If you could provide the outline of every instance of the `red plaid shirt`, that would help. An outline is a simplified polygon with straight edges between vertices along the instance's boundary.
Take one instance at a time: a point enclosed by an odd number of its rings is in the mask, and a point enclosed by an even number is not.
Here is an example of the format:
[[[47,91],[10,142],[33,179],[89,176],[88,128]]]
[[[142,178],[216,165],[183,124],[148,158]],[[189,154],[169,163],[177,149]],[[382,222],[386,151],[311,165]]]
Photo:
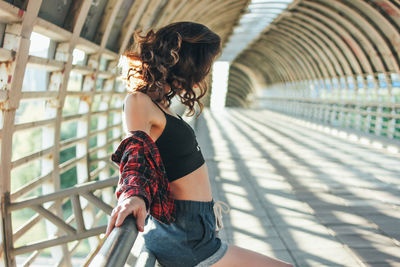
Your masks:
[[[111,156],[111,160],[119,165],[120,175],[117,188],[115,193],[118,200],[120,202],[127,198],[134,196],[141,196],[145,200],[147,212],[150,206],[150,213],[154,218],[163,223],[169,223],[175,220],[175,208],[174,201],[171,195],[170,187],[158,148],[149,135],[145,132],[140,130],[130,131],[131,135],[122,140],[116,151]]]

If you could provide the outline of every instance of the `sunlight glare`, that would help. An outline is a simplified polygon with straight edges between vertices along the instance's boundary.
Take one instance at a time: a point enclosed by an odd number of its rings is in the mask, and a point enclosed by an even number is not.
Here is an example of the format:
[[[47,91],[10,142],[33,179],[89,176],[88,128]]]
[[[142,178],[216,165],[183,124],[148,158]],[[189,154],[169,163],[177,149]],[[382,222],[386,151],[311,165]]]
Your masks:
[[[212,81],[212,86],[210,104],[210,109],[221,109],[225,107],[225,102],[228,84],[229,70],[230,65],[228,61],[217,61],[213,64]]]
[[[43,57],[47,57],[48,55],[48,50],[50,43],[50,38],[47,37],[41,34],[35,33],[37,32],[32,32],[30,39],[31,41],[29,49],[29,54],[35,56]]]

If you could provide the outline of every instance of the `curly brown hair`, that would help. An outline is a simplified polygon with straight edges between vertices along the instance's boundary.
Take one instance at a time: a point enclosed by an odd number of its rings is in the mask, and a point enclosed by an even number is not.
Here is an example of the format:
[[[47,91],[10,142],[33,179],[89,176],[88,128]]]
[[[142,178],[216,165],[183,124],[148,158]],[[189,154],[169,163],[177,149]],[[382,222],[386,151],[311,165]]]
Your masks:
[[[189,116],[194,115],[195,111],[194,106],[196,101],[200,108],[199,116],[203,109],[203,105],[199,100],[207,93],[208,85],[206,78],[210,71],[213,62],[216,57],[221,51],[221,38],[204,25],[197,23],[184,21],[170,24],[161,28],[156,32],[152,29],[147,32],[144,36],[140,36],[141,30],[134,32],[134,41],[123,54],[125,61],[123,68],[122,78],[127,82],[128,92],[139,91],[148,94],[155,102],[166,101],[169,108],[171,100],[175,95],[179,96],[181,102],[189,108]],[[167,84],[172,89],[167,93],[165,93],[165,87]],[[197,95],[194,88],[199,87],[200,93]]]

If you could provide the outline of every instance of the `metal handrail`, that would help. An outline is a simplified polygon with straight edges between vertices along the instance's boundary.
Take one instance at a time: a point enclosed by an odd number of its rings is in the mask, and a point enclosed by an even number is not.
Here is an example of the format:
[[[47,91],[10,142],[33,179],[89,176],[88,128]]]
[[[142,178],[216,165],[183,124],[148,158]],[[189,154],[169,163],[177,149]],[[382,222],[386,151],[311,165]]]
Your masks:
[[[114,227],[111,233],[106,239],[103,244],[100,250],[97,254],[93,259],[89,266],[92,267],[123,267],[125,264],[136,239],[138,235],[138,231],[136,225],[136,220],[132,214],[130,214],[124,219],[123,224],[119,227]]]

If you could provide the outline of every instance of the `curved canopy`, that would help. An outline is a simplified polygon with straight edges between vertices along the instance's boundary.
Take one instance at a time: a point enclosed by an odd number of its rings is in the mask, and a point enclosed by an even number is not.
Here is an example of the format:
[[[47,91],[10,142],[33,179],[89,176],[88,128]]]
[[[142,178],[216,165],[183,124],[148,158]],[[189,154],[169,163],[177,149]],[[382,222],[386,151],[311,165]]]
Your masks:
[[[342,91],[346,95],[353,95],[367,87],[373,88],[377,92],[380,87],[388,88],[386,94],[390,97],[398,94],[398,86],[400,67],[400,6],[398,1],[364,1],[300,0],[292,3],[264,29],[260,35],[235,58],[233,64],[248,66],[249,72],[240,74],[238,81],[248,76],[256,74],[264,79],[262,88],[270,88],[267,94],[283,97],[301,96],[306,97],[311,95],[332,97],[337,94],[334,90]],[[262,93],[250,87],[239,86],[234,79],[230,79],[230,84],[227,99],[233,99],[237,89],[260,97]],[[238,101],[228,102],[227,105],[237,106]],[[281,1],[259,1],[276,3]],[[252,105],[249,101],[243,105]]]

